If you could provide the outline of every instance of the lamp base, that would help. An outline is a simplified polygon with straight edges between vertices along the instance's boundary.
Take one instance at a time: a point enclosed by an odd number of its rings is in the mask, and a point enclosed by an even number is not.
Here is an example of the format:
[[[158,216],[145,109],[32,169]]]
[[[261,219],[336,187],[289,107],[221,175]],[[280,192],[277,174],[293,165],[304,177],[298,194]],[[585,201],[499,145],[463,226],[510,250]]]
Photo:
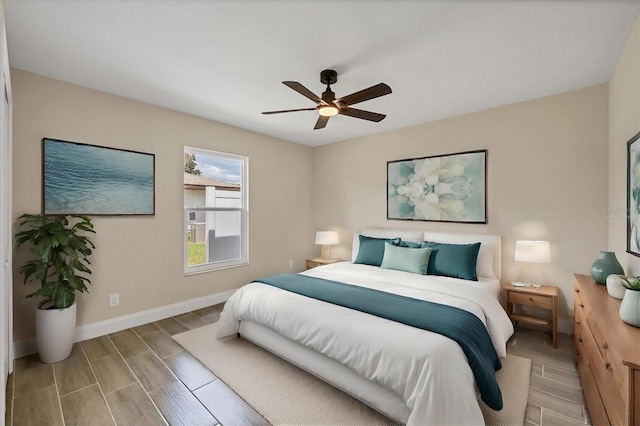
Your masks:
[[[538,287],[544,283],[544,280],[542,275],[537,268],[536,264],[532,263],[527,263],[523,268],[520,277],[520,282],[525,284],[529,284]]]
[[[331,246],[326,245],[322,245],[321,248],[321,258],[325,260],[330,260],[331,258]]]

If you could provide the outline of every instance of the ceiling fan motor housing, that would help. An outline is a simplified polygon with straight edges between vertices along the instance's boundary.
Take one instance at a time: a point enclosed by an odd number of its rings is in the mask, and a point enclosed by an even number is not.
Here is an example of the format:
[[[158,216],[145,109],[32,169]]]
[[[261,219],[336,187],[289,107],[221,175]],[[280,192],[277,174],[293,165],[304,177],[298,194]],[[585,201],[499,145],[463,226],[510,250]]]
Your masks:
[[[328,85],[333,84],[337,82],[337,72],[334,70],[322,70],[320,74],[320,80],[322,84],[324,84]]]

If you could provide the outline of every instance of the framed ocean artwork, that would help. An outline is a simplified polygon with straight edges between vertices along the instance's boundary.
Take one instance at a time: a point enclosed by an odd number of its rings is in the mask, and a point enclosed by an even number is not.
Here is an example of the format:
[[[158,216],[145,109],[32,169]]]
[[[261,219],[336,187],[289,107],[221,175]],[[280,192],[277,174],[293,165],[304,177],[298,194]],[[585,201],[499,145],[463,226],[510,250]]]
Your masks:
[[[627,141],[627,248],[627,252],[640,258],[640,132]]]
[[[442,155],[392,161],[387,162],[387,219],[487,224],[487,182],[487,149]]]
[[[81,143],[45,138],[42,141],[42,211],[44,215],[65,214],[104,215],[155,215],[155,155],[128,150],[111,148]]]

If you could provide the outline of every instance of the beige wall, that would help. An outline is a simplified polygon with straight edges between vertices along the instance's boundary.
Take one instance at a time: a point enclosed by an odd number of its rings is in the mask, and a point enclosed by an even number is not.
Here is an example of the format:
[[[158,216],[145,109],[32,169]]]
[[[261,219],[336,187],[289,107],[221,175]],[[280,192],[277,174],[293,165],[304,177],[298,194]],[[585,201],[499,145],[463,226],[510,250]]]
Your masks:
[[[352,233],[365,226],[403,227],[501,234],[503,238],[503,283],[517,278],[522,265],[512,260],[516,239],[546,239],[552,241],[552,264],[539,266],[547,281],[560,287],[560,317],[569,318],[572,304],[572,272],[588,273],[593,260],[607,244],[607,191],[608,87],[603,85],[311,149],[251,132],[12,69],[14,97],[14,218],[25,212],[40,212],[41,182],[40,139],[48,137],[156,153],[156,215],[152,217],[94,217],[96,228],[93,285],[89,294],[79,296],[78,326],[85,325],[238,287],[256,277],[288,270],[288,259],[294,259],[294,271],[303,269],[304,258],[317,255],[317,249],[312,243],[315,229],[337,229],[344,243],[333,252],[348,257]],[[184,145],[245,155],[250,157],[250,266],[185,277],[182,265],[182,150]],[[444,224],[386,220],[386,161],[484,148],[488,149],[488,225]],[[16,271],[14,315],[16,340],[32,337],[34,301],[22,299],[34,287],[24,288]],[[108,294],[120,292],[120,307],[108,308]],[[19,252],[14,263],[15,271],[26,256]]]
[[[610,208],[608,231],[609,235],[608,249],[616,252],[617,257],[628,275],[640,275],[640,259],[632,255],[626,253],[626,196],[627,150],[626,142],[640,130],[640,19],[638,17],[615,68],[609,83],[609,210]]]
[[[560,288],[560,317],[568,320],[572,314],[574,272],[589,273],[592,262],[607,245],[607,224],[603,212],[607,204],[607,158],[608,118],[607,84],[579,90],[448,119],[318,147],[314,151],[314,173],[313,200],[314,222],[317,229],[338,229],[343,244],[336,249],[336,253],[349,257],[352,233],[365,226],[397,227],[498,234],[503,236],[503,284],[518,277],[523,265],[513,260],[515,241],[519,239],[551,240],[552,263],[539,266],[548,282]],[[386,220],[386,161],[488,148],[488,225],[474,225]],[[565,321],[566,328],[573,328]]]
[[[14,128],[13,219],[26,212],[37,213],[41,208],[41,138],[48,137],[152,153],[156,154],[156,215],[152,217],[93,217],[96,230],[91,293],[79,296],[78,326],[84,325],[239,287],[256,277],[288,271],[288,259],[294,259],[294,271],[304,270],[304,259],[316,253],[311,209],[312,149],[240,129],[39,76],[18,70],[11,70],[14,99]],[[184,277],[183,272],[183,149],[184,145],[249,156],[250,266]],[[17,271],[26,258],[21,249],[14,261],[14,299],[15,339],[20,340],[34,336],[34,300],[22,298],[35,287],[35,283],[25,288]],[[120,293],[120,307],[108,308],[109,293]]]

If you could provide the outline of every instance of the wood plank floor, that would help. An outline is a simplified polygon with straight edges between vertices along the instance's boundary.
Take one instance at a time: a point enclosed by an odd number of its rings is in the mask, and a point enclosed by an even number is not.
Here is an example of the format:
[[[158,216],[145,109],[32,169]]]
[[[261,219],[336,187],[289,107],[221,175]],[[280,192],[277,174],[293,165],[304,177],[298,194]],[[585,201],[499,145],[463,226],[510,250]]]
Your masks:
[[[171,335],[218,321],[222,304],[185,314],[75,344],[72,354],[67,360],[54,364],[42,364],[36,354],[16,360],[14,373],[8,379],[5,425],[140,425],[205,425],[228,424],[259,425],[268,423],[230,389],[194,358],[171,339]],[[558,349],[553,349],[549,336],[545,332],[518,327],[508,344],[508,353],[532,359],[532,367],[529,400],[524,425],[550,426],[555,425],[591,424],[576,368],[572,339],[567,335],[560,335]]]
[[[591,424],[577,369],[573,341],[570,335],[564,334],[558,334],[558,349],[553,348],[551,338],[548,333],[528,328],[516,327],[515,335],[508,342],[507,353],[531,359],[532,363],[528,403],[525,419],[525,426],[537,425],[541,426]]]

